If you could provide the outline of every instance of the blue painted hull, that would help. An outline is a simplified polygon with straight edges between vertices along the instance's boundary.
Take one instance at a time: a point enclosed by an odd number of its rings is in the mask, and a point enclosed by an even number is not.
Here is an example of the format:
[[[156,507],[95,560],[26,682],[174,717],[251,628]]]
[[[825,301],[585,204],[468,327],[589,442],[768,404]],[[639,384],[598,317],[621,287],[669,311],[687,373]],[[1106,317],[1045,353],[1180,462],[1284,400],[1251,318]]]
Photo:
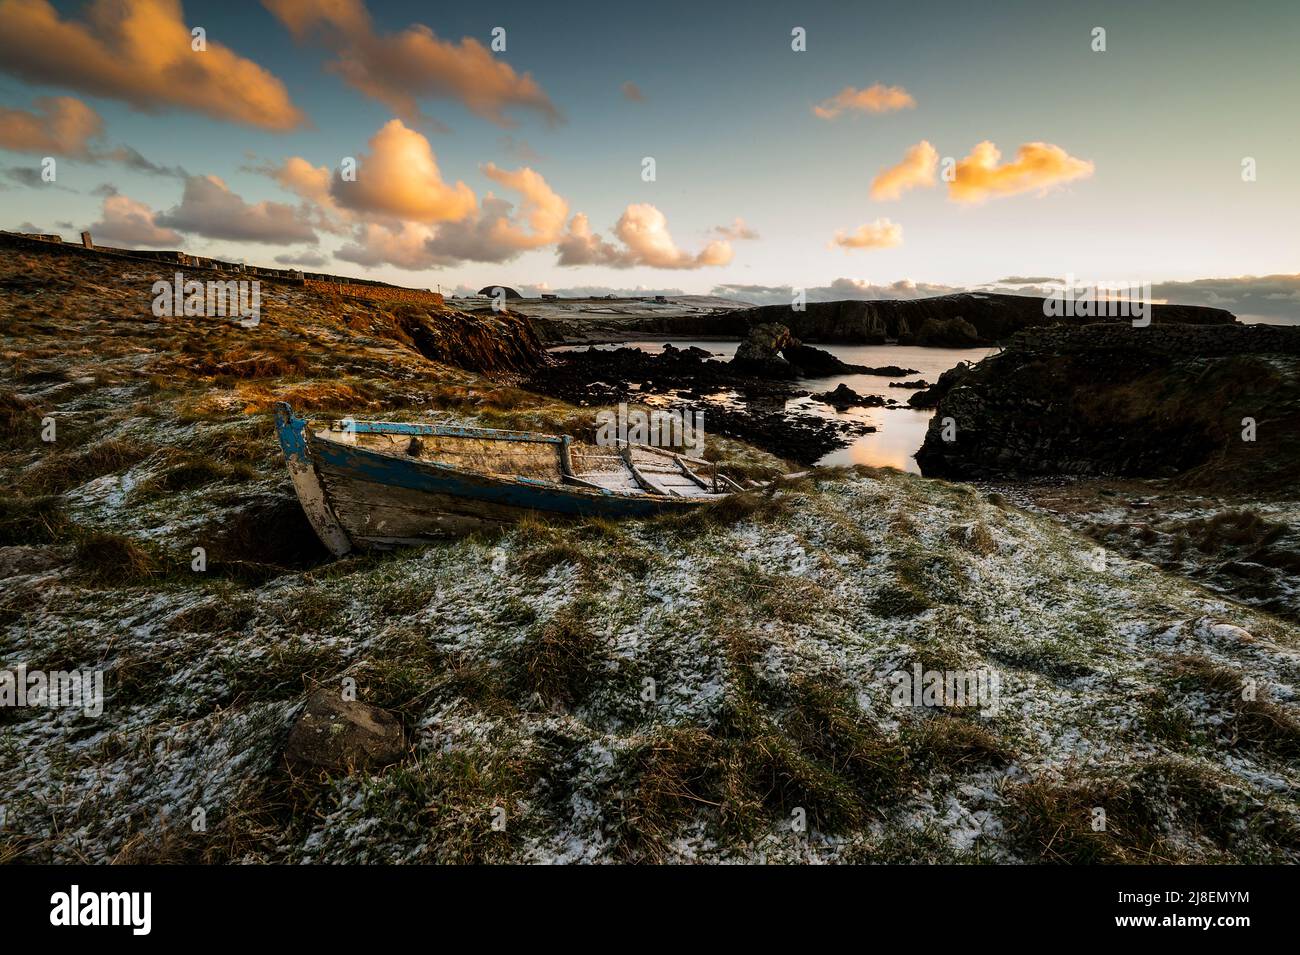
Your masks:
[[[511,523],[530,513],[575,517],[634,518],[699,506],[708,500],[641,493],[630,493],[589,486],[578,486],[518,476],[484,473],[424,458],[401,456],[313,435],[304,421],[283,403],[276,407],[276,429],[298,496],[319,537],[339,556],[354,547],[384,547]],[[569,475],[567,436],[397,423],[348,423],[352,434],[431,435],[528,446],[536,449],[552,444]]]

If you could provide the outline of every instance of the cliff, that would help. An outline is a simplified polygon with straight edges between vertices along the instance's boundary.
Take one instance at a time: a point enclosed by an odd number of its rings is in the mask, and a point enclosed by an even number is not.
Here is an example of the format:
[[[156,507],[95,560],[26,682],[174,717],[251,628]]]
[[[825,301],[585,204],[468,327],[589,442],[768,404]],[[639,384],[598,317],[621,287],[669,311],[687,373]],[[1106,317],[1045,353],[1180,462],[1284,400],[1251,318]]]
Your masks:
[[[1043,298],[991,293],[962,293],[911,300],[808,302],[800,312],[788,305],[761,306],[713,316],[691,316],[642,319],[634,324],[636,329],[664,334],[743,337],[750,327],[771,322],[786,325],[797,338],[811,342],[866,344],[895,340],[901,343],[953,347],[992,345],[1023,329],[1058,324],[1083,325],[1098,322],[1096,318],[1057,318],[1046,315]],[[1152,324],[1235,324],[1235,316],[1222,309],[1177,305],[1152,306]],[[1115,323],[1129,325],[1128,318],[1118,318]]]
[[[435,362],[489,374],[526,373],[545,361],[544,350],[528,318],[511,312],[472,314],[448,307],[437,293],[333,276],[295,277],[286,270],[261,269],[176,253],[136,253],[37,241],[9,233],[0,233],[0,287],[17,316],[78,312],[86,320],[113,320],[138,328],[150,323],[159,325],[158,351],[168,352],[169,334],[189,329],[188,340],[177,350],[203,367],[218,368],[224,364],[221,354],[199,356],[207,340],[217,349],[285,350],[285,337],[300,337],[306,328],[326,329],[345,351],[370,339],[381,340]],[[155,281],[174,283],[178,271],[186,281],[213,282],[258,281],[260,314],[256,327],[242,328],[232,318],[177,314],[160,320],[153,312]],[[78,324],[72,321],[66,330],[75,334]]]
[[[962,478],[1012,478],[1058,474],[1182,478],[1199,485],[1281,490],[1300,477],[1300,328],[1275,326],[1154,326],[1140,330],[1119,324],[1079,328],[1036,329],[1015,335],[1004,351],[973,366],[942,397],[917,459],[926,475]],[[955,428],[954,440],[944,441],[944,420],[950,418]]]

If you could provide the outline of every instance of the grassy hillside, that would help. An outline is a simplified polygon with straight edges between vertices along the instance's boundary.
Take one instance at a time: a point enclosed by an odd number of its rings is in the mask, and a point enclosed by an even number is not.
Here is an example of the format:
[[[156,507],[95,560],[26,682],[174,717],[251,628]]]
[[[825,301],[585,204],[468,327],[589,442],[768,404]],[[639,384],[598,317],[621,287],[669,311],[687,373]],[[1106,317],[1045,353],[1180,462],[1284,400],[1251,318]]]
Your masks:
[[[871,469],[833,470],[743,495],[687,519],[560,525],[530,521],[504,534],[328,563],[310,535],[277,458],[267,408],[281,397],[320,415],[440,416],[485,424],[582,428],[591,415],[429,358],[399,333],[399,316],[384,306],[269,285],[262,324],[251,331],[205,319],[154,319],[141,292],[153,278],[137,264],[96,263],[73,275],[46,272],[39,257],[0,255],[0,423],[6,435],[0,520],[0,667],[104,668],[108,700],[99,719],[72,710],[0,709],[0,860],[387,861],[849,860],[856,861],[1299,861],[1300,628],[1133,559],[1097,552],[1097,542],[966,486]],[[294,775],[281,756],[308,687],[355,680],[359,698],[399,715],[411,747],[401,764],[379,774]],[[894,705],[895,675],[915,666],[996,673],[1001,686],[994,708]],[[751,471],[775,471],[780,461],[710,435],[710,452]],[[194,546],[208,551],[207,571],[190,569]],[[40,441],[45,418],[57,421],[57,442]],[[435,332],[459,319],[427,314]]]

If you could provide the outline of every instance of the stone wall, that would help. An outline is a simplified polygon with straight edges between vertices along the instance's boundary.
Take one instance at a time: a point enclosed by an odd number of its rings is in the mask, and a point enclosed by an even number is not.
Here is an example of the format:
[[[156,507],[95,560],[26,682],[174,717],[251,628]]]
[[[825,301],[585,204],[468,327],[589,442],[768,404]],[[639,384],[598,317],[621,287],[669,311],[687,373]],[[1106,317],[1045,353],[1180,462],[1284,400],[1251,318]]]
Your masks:
[[[309,277],[304,280],[306,286],[320,292],[332,293],[384,302],[392,304],[407,304],[439,307],[445,304],[444,295],[425,289],[407,288],[377,284],[361,284],[343,280]]]

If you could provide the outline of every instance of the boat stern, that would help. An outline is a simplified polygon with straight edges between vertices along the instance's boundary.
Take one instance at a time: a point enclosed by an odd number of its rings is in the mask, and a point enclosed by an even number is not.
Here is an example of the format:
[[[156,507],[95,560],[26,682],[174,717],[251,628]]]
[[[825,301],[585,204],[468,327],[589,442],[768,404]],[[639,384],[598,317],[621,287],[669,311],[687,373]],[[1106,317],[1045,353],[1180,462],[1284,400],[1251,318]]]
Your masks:
[[[301,505],[313,529],[326,548],[336,557],[343,556],[352,550],[352,541],[335,516],[313,460],[306,420],[293,413],[291,406],[285,402],[277,402],[274,407],[274,417],[277,437],[285,457],[286,465]]]

